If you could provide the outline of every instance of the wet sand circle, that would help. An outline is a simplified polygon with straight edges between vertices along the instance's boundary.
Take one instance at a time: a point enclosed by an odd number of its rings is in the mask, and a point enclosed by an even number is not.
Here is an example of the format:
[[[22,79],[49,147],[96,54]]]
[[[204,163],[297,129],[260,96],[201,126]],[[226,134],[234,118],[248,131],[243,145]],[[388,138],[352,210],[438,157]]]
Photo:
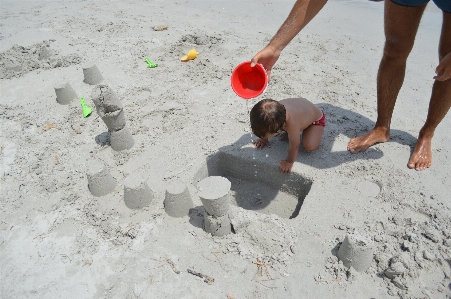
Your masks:
[[[366,180],[363,181],[358,183],[357,188],[361,194],[370,197],[374,197],[378,196],[381,190],[381,188],[378,183],[372,181]]]

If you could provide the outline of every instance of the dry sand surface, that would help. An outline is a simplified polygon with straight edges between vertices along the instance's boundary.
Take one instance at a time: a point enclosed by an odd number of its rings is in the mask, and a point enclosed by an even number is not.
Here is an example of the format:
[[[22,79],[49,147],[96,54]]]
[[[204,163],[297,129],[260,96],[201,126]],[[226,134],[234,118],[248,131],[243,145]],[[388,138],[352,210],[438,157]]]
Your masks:
[[[331,0],[316,18],[287,46],[272,73],[272,80],[263,96],[246,102],[236,96],[230,88],[230,74],[235,65],[250,58],[268,43],[291,9],[293,1],[195,1],[133,1],[14,1],[0,0],[0,48],[0,168],[0,298],[414,298],[451,298],[451,253],[451,155],[450,114],[439,125],[433,141],[433,167],[420,173],[405,167],[426,115],[437,57],[441,15],[432,2],[425,13],[414,48],[409,59],[405,81],[394,112],[391,142],[375,145],[363,153],[352,155],[345,150],[349,139],[371,129],[376,118],[376,74],[383,47],[383,2]],[[271,149],[253,150],[247,111],[261,98],[305,97],[323,109],[329,117],[322,145],[314,154],[300,151],[291,176],[279,173],[276,162],[287,155],[287,143],[274,138]],[[225,176],[232,182],[230,216],[234,231],[221,237],[204,232],[204,207],[198,195],[197,182],[213,174]],[[83,63],[95,63],[105,80],[101,82],[117,95],[134,143],[133,148],[114,151],[112,139],[121,127],[109,132],[99,113],[95,108],[96,86],[84,83]],[[338,259],[339,249],[347,235],[356,237],[369,249],[369,268],[358,272]],[[188,215],[178,218],[169,216],[164,209],[165,191],[172,183],[186,186],[193,203]],[[115,180],[108,195],[93,196],[88,188],[88,174],[95,173],[100,162]],[[144,180],[154,196],[150,205],[132,209],[124,196]],[[55,88],[68,82],[78,96],[67,105],[58,104]],[[90,118],[82,117],[80,96],[94,109]],[[199,52],[197,59],[184,63],[179,61],[193,47]],[[158,68],[147,68],[144,57],[158,63]],[[156,26],[167,26],[166,30],[152,30]],[[134,207],[147,203],[137,200]]]

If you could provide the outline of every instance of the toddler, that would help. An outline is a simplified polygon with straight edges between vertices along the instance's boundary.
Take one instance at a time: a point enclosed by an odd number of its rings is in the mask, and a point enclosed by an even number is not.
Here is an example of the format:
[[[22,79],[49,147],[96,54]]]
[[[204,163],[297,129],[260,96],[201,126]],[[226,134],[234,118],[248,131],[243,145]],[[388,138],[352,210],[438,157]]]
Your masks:
[[[311,102],[303,98],[289,98],[280,101],[276,101],[271,99],[265,99],[260,101],[251,109],[250,116],[251,127],[252,131],[259,139],[254,142],[256,148],[262,149],[265,146],[271,147],[268,139],[277,135],[282,131],[285,132],[280,139],[288,139],[289,143],[288,155],[286,159],[279,162],[281,171],[287,173],[291,172],[292,166],[296,159],[301,141],[301,131],[302,133],[302,146],[308,152],[313,152],[319,147],[324,130],[326,117],[323,111],[322,111]]]

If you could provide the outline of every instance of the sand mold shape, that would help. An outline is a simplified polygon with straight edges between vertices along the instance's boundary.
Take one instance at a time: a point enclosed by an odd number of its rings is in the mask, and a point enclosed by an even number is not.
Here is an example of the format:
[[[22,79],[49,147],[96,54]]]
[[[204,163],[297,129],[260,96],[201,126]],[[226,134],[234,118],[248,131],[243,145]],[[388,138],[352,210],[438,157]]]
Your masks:
[[[131,209],[140,209],[147,206],[151,203],[154,196],[152,191],[144,180],[140,180],[135,177],[128,177],[124,183],[124,202],[127,207]]]
[[[203,204],[206,211],[211,215],[216,217],[220,217],[228,213],[230,204],[230,189],[231,185],[230,181],[226,178],[219,176],[212,176],[204,179],[198,183],[197,188],[198,194]]]
[[[92,90],[92,99],[96,107],[97,112],[104,122],[108,129],[112,149],[116,151],[120,151],[132,148],[134,144],[134,140],[132,136],[131,132],[127,126],[122,103],[112,89],[107,85],[103,84],[99,84]]]
[[[95,161],[91,163],[91,164],[87,172],[88,188],[92,195],[97,196],[103,196],[111,192],[115,188],[116,184],[116,180],[113,178],[108,169],[104,164],[100,162]]]
[[[59,104],[66,105],[70,104],[72,100],[73,100],[77,98],[77,94],[68,82],[65,82],[55,87],[55,92],[57,97],[56,100]]]
[[[82,65],[83,72],[84,76],[84,82],[90,85],[95,85],[100,83],[103,81],[103,77],[100,71],[96,65],[93,63],[89,62]]]
[[[230,233],[231,233],[231,225],[230,221],[229,216],[228,214],[218,217],[215,217],[211,215],[206,211],[204,211],[204,229],[207,233],[211,233],[214,236],[220,236],[218,237],[224,236]]]
[[[373,257],[374,248],[374,244],[372,240],[366,237],[355,234],[348,234],[345,238],[339,249],[338,253],[338,257],[343,263],[344,267],[352,267],[358,272],[364,272],[370,267]]]
[[[108,85],[100,84],[93,89],[92,94],[92,99],[96,107],[97,112],[107,126],[108,130],[113,131],[117,131],[121,130],[125,127],[126,123],[125,117],[123,109],[123,105],[115,93]]]
[[[186,185],[180,182],[174,182],[168,186],[165,192],[165,197],[164,204],[165,210],[167,214],[173,217],[181,217],[185,216],[189,214],[189,210],[194,206],[191,196],[188,189]]]
[[[93,89],[91,96],[94,103],[96,107],[98,113],[102,118],[106,114],[114,112],[120,110],[124,107],[116,94],[108,85],[104,84],[100,84]]]

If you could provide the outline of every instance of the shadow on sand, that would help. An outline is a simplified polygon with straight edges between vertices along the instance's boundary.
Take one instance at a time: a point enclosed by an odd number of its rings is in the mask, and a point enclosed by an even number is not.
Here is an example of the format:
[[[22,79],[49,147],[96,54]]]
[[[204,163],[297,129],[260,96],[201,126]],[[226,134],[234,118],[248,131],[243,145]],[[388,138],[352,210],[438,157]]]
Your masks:
[[[301,145],[297,158],[297,162],[319,169],[333,168],[342,164],[358,160],[374,160],[379,159],[383,156],[383,152],[376,147],[371,147],[363,152],[352,154],[347,150],[347,145],[350,139],[364,134],[374,127],[375,122],[364,116],[355,112],[329,104],[317,104],[318,107],[324,111],[327,117],[325,130],[320,147],[314,152],[310,153],[305,151]],[[271,144],[271,148],[264,148],[265,155],[276,156],[285,159],[288,151],[288,141],[279,141],[277,136],[270,140]],[[410,146],[412,153],[414,148],[417,138],[403,131],[391,129],[391,139],[387,142],[395,142],[404,145]],[[231,146],[238,146],[242,147],[249,144],[251,140],[250,134],[245,134]],[[254,148],[248,148],[245,150],[254,151],[260,151]]]
[[[244,134],[235,143],[223,147],[215,154],[208,157],[206,163],[194,177],[194,183],[208,176],[218,175],[226,177],[232,182],[232,188],[233,204],[248,210],[256,210],[263,213],[276,214],[284,218],[295,218],[299,213],[305,198],[310,191],[313,181],[308,175],[294,172],[288,174],[280,172],[277,161],[287,158],[288,142],[280,140],[276,137],[271,140],[271,147],[258,150],[251,146],[251,139],[250,134]],[[317,151],[310,153],[300,149],[296,162],[319,169],[327,169],[358,160],[375,160],[383,157],[383,152],[377,148],[371,147],[364,152],[353,154],[349,153],[346,148],[350,139],[363,134],[373,128],[374,122],[358,113],[328,104],[317,104],[328,116],[322,143]],[[390,142],[396,142],[403,145],[415,144],[416,138],[405,132],[392,129]]]

